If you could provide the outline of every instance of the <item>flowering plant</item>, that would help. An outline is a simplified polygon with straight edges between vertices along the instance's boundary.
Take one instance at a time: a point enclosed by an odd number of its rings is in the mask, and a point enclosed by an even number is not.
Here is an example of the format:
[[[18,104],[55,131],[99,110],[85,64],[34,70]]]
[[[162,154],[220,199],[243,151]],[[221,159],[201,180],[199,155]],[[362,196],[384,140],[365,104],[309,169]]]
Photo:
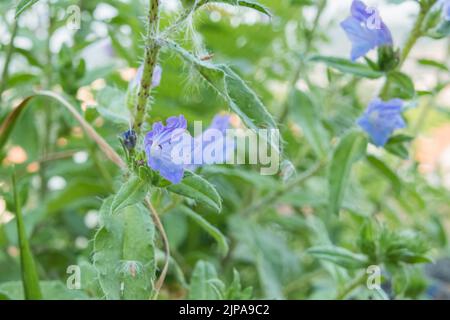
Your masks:
[[[87,1],[69,8],[64,0],[5,0],[0,5],[0,235],[0,299],[403,299],[434,299],[450,294],[446,285],[450,280],[437,277],[439,269],[448,267],[448,235],[450,172],[448,42],[450,31],[450,0],[387,1],[223,0],[143,1]]]

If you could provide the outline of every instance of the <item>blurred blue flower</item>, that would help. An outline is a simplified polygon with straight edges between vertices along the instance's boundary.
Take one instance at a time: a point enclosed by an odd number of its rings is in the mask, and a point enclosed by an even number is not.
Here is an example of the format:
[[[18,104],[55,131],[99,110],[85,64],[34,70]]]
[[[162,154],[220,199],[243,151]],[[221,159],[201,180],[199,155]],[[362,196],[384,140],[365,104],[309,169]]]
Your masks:
[[[144,146],[149,166],[154,170],[158,171],[165,178],[174,184],[179,183],[182,179],[184,174],[185,164],[179,157],[175,158],[178,154],[176,152],[183,149],[183,146],[187,143],[190,148],[192,137],[186,132],[187,122],[183,115],[167,118],[165,127],[161,122],[154,123],[151,131],[146,134],[144,141]]]
[[[357,124],[365,131],[366,131],[371,138],[372,142],[377,146],[384,146],[393,132],[397,129],[405,128],[406,124],[401,114],[403,105],[403,101],[400,99],[394,99],[385,102],[378,98],[370,102],[370,103],[362,116],[357,120]]]
[[[354,0],[351,7],[351,16],[346,19],[341,23],[341,27],[343,28],[352,44],[351,57],[352,61],[364,56],[372,49],[382,46],[392,46],[393,42],[390,30],[388,28],[384,23],[375,8],[367,7],[362,1]]]
[[[157,65],[156,65],[153,72],[152,78],[152,82],[151,87],[154,88],[158,86],[159,86],[161,80],[162,74],[162,70],[161,66]],[[144,66],[142,64],[138,69],[136,74],[134,78],[131,80],[130,84],[130,88],[137,88],[140,84],[142,78]]]
[[[130,129],[122,133],[122,135],[121,135],[124,146],[129,150],[135,149],[134,148],[136,144],[137,138],[135,131]]]
[[[187,167],[191,170],[194,170],[199,166],[207,164],[221,164],[226,162],[229,154],[235,147],[234,139],[226,136],[226,131],[230,126],[230,115],[216,115],[213,119],[211,125],[200,135],[194,138],[192,157],[192,163]]]
[[[444,19],[448,21],[450,21],[450,0],[440,0],[438,3],[438,5],[442,6],[442,10]]]

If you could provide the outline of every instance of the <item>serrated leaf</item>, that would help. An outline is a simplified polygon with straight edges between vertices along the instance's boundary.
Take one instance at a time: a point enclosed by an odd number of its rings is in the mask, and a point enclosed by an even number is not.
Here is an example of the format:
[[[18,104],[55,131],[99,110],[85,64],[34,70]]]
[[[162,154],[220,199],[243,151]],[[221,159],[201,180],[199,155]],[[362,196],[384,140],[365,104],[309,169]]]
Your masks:
[[[181,195],[199,202],[213,209],[220,214],[222,207],[222,201],[220,196],[213,185],[206,180],[200,176],[194,173],[189,171],[185,171],[185,175],[182,181],[177,184],[173,184],[167,187],[168,190],[177,194]]]
[[[347,186],[353,164],[365,155],[368,141],[366,136],[361,131],[351,131],[343,137],[334,151],[329,169],[328,179],[329,185],[329,204],[330,212],[337,214],[339,213]]]

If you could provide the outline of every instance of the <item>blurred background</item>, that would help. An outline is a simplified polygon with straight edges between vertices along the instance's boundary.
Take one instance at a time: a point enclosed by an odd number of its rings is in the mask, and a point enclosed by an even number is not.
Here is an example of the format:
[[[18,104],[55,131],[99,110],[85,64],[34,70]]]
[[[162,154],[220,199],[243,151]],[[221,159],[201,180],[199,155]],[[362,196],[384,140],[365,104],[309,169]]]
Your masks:
[[[360,254],[365,250],[358,245],[363,226],[374,221],[383,225],[374,233],[388,234],[407,247],[420,241],[415,236],[402,238],[403,232],[419,232],[436,264],[406,265],[395,260],[398,254],[383,258],[384,289],[389,297],[430,299],[449,297],[449,263],[448,237],[450,229],[450,112],[449,39],[421,38],[401,70],[412,78],[417,94],[408,104],[406,134],[411,137],[399,156],[369,145],[369,153],[383,160],[396,175],[388,179],[366,162],[356,167],[340,218],[327,216],[326,168],[321,168],[308,180],[287,190],[283,189],[283,177],[262,177],[252,166],[207,168],[201,173],[217,187],[224,201],[223,214],[217,215],[200,206],[201,214],[225,235],[230,245],[230,252],[223,258],[217,252],[217,243],[177,209],[177,204],[161,201],[162,218],[169,237],[174,261],[162,293],[163,298],[177,299],[186,297],[190,275],[197,261],[204,260],[213,264],[226,283],[231,281],[234,268],[240,272],[243,286],[253,288],[253,297],[291,299],[335,298],[354,275],[355,270],[321,261],[305,252],[314,245],[332,243]],[[273,14],[272,18],[252,9],[221,4],[210,4],[197,13],[191,26],[176,37],[178,42],[201,57],[231,66],[254,90],[278,121],[283,134],[286,156],[299,175],[320,159],[307,137],[303,123],[294,109],[286,107],[290,90],[295,87],[306,94],[316,110],[317,120],[313,125],[323,128],[329,148],[352,125],[384,83],[382,79],[362,79],[330,69],[324,64],[307,60],[314,54],[350,58],[350,43],[338,24],[349,15],[351,0],[331,0],[321,9],[319,1],[293,0],[260,0]],[[16,1],[5,0],[0,3],[0,71],[4,69],[0,86],[0,121],[34,89],[47,89],[64,93],[90,123],[116,150],[120,150],[118,136],[129,127],[125,93],[139,66],[143,54],[144,12],[148,1],[116,0],[62,0],[40,1],[14,20]],[[20,280],[19,254],[9,174],[14,164],[18,175],[20,195],[24,208],[26,227],[41,279],[65,281],[67,266],[74,264],[89,265],[92,251],[92,239],[99,224],[98,210],[103,200],[121,185],[120,172],[108,162],[75,122],[53,102],[39,97],[22,116],[5,147],[0,152],[0,294],[2,283]],[[159,62],[163,69],[161,85],[154,91],[151,118],[156,121],[183,113],[189,121],[202,120],[208,124],[216,113],[229,111],[226,104],[170,51],[162,50]],[[392,32],[396,47],[401,47],[408,36],[418,12],[416,1],[367,1],[377,8]],[[174,20],[184,6],[192,5],[192,0],[162,0],[162,29]],[[356,298],[371,298],[370,291],[364,288],[354,293]],[[88,297],[97,297],[97,288],[93,285],[86,290]],[[281,191],[272,199],[274,189]]]

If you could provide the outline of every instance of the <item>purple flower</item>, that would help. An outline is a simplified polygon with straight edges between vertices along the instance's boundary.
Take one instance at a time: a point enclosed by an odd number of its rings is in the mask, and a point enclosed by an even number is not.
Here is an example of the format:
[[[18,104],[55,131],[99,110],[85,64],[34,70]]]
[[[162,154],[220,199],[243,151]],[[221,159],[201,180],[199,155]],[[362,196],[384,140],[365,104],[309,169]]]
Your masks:
[[[226,136],[226,131],[229,126],[229,116],[215,116],[210,127],[194,139],[186,130],[187,122],[183,115],[179,115],[181,116],[168,118],[165,126],[160,122],[154,123],[151,131],[146,134],[144,141],[144,146],[149,166],[154,170],[158,171],[165,178],[174,184],[178,183],[182,180],[185,169],[193,170],[202,165],[209,164],[216,164],[226,162],[229,152],[234,149],[234,140]]]
[[[378,11],[374,8],[367,7],[362,1],[354,0],[351,7],[351,16],[346,19],[341,23],[341,27],[343,28],[352,44],[351,57],[352,61],[364,56],[372,49],[382,46],[392,46],[393,42],[391,32],[378,15]]]
[[[183,178],[185,166],[184,162],[175,156],[178,149],[187,143],[191,144],[192,137],[186,132],[187,122],[183,115],[179,115],[181,116],[168,118],[165,126],[160,122],[154,123],[151,131],[146,134],[144,141],[144,146],[149,166],[154,170],[158,171],[166,179],[175,184],[180,182]]]
[[[401,113],[403,105],[403,101],[400,99],[394,99],[385,102],[378,98],[370,102],[370,103],[362,116],[357,120],[357,124],[365,131],[366,131],[371,138],[372,142],[377,146],[384,146],[393,132],[397,129],[405,128],[406,125]]]
[[[152,82],[151,87],[154,88],[160,85],[160,83],[162,75],[162,68],[158,65],[156,65],[153,72],[152,78]],[[134,78],[131,80],[130,85],[131,88],[137,88],[140,84],[142,78],[144,66],[142,64],[138,69],[136,74]]]
[[[216,115],[211,124],[202,134],[194,138],[194,141],[191,164],[187,166],[190,170],[194,170],[199,166],[207,164],[218,164],[225,163],[229,154],[235,147],[234,140],[226,136],[226,131],[229,127],[230,121],[230,115]]]

